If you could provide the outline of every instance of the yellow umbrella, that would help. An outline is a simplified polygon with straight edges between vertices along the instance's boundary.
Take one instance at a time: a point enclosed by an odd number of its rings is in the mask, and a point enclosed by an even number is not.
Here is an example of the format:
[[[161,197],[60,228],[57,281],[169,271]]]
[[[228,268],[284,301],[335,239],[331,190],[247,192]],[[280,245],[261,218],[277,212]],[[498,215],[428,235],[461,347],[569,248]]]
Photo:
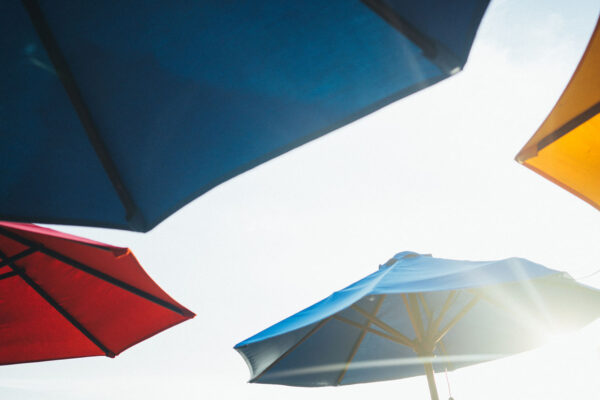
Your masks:
[[[516,156],[517,161],[584,200],[600,210],[600,18],[586,50],[578,66],[569,83],[551,112],[533,136]]]

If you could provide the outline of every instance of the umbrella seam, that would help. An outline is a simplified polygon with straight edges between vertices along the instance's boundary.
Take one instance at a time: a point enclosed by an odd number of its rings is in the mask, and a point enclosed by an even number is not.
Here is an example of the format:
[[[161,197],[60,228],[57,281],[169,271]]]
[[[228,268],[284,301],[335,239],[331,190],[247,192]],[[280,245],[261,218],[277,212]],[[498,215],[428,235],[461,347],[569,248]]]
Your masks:
[[[586,110],[580,113],[557,129],[548,134],[538,142],[537,147],[538,152],[542,150],[546,147],[589,120],[599,113],[600,113],[600,101]]]
[[[74,327],[78,330],[103,352],[108,357],[114,358],[115,354],[98,339],[73,316],[65,309],[24,271],[13,263],[9,261],[8,265],[20,278],[51,306],[59,313]],[[7,257],[0,249],[0,257],[7,260]]]
[[[126,187],[115,163],[110,156],[108,149],[100,136],[95,122],[64,56],[46,20],[43,12],[37,0],[21,0],[39,37],[75,110],[92,146],[116,192],[126,212],[125,218],[130,224],[146,228],[146,223],[130,193]]]
[[[351,351],[346,363],[344,369],[340,374],[337,379],[336,385],[339,385],[345,376],[348,370],[350,365],[367,333],[366,328],[369,328],[371,324],[371,320],[367,319],[362,330],[357,339],[353,348]],[[381,295],[379,301],[374,310],[373,316],[376,317],[385,299],[386,295]]]
[[[305,335],[297,342],[295,343],[287,350],[270,364],[264,369],[255,377],[250,380],[250,382],[255,382],[263,376],[269,370],[276,364],[291,353],[305,341],[317,331],[320,329],[328,322],[334,317],[331,316],[324,319],[317,323],[315,327]]]
[[[417,29],[413,25],[400,15],[391,7],[381,0],[362,0],[362,2],[395,29],[411,41],[415,45],[420,48],[424,57],[425,57],[443,72],[449,76],[457,72],[456,68],[461,69],[464,64],[460,60],[456,55],[440,42],[433,39]]]
[[[0,234],[35,249],[40,252],[63,263],[111,284],[154,303],[186,317],[195,316],[190,310],[180,308],[168,302],[118,279],[111,276],[86,265],[60,253],[55,251],[12,232],[8,231],[4,228],[0,226]]]

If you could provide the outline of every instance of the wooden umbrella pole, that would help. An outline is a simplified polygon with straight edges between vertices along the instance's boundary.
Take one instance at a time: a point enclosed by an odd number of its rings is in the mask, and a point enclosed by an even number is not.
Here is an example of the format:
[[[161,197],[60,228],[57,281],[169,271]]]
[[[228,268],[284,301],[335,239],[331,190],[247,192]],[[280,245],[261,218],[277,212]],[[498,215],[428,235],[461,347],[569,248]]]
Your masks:
[[[430,337],[434,335],[428,335],[424,328],[418,303],[418,299],[416,294],[402,294],[403,301],[414,331],[416,336],[415,340],[416,344],[413,350],[420,357],[432,358],[435,346],[435,343],[430,341]],[[425,370],[428,382],[431,398],[431,400],[439,400],[432,363],[430,361],[424,363]],[[432,329],[429,325],[427,329]]]
[[[425,369],[428,383],[431,397],[431,400],[439,400],[439,398],[435,381],[433,368],[432,363],[429,362],[424,364]]]

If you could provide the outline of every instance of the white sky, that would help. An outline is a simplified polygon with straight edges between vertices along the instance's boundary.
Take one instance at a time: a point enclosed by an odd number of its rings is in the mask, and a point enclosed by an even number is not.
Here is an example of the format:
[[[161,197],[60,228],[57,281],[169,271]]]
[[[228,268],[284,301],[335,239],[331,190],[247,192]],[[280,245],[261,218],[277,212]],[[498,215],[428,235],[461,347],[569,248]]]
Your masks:
[[[232,348],[234,344],[367,275],[400,250],[411,250],[446,258],[485,260],[519,256],[581,277],[600,269],[600,212],[512,160],[547,115],[567,83],[584,50],[597,19],[600,6],[596,0],[575,1],[493,0],[480,28],[465,70],[457,75],[229,181],[195,201],[147,234],[61,226],[57,229],[132,249],[148,273],[173,297],[197,313],[197,317],[129,349],[114,360],[100,357],[9,366],[0,369],[0,397],[8,399],[133,399],[195,398],[212,399],[362,399],[377,396],[412,399],[429,399],[426,377],[344,387],[308,389],[246,383],[249,375],[244,361]],[[597,398],[600,391],[600,321],[571,337],[558,339],[535,351],[450,372],[452,394],[458,400]],[[444,375],[436,376],[441,399],[448,397]],[[600,288],[600,273],[583,281]]]

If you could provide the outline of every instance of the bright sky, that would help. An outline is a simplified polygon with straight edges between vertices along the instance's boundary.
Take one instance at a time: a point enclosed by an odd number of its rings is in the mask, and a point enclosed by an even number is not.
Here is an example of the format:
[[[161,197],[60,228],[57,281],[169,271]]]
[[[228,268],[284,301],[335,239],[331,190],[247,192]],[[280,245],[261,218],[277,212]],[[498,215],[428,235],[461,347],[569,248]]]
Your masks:
[[[0,397],[7,399],[231,399],[363,399],[378,396],[412,399],[429,399],[426,377],[342,387],[308,389],[246,383],[250,375],[242,358],[231,348],[238,342],[367,275],[397,252],[410,250],[445,258],[477,260],[523,257],[580,278],[600,269],[600,212],[512,160],[547,115],[577,65],[596,22],[600,7],[597,0],[573,1],[493,0],[481,26],[464,72],[252,170],[210,191],[147,234],[69,227],[54,228],[113,244],[130,247],[148,272],[173,297],[197,313],[197,317],[129,349],[114,360],[100,357],[7,366],[0,373]],[[458,400],[597,398],[600,391],[600,321],[569,337],[555,338],[540,349],[448,373],[453,395]],[[443,373],[436,376],[441,399],[449,397]],[[600,273],[582,281],[600,288]]]

